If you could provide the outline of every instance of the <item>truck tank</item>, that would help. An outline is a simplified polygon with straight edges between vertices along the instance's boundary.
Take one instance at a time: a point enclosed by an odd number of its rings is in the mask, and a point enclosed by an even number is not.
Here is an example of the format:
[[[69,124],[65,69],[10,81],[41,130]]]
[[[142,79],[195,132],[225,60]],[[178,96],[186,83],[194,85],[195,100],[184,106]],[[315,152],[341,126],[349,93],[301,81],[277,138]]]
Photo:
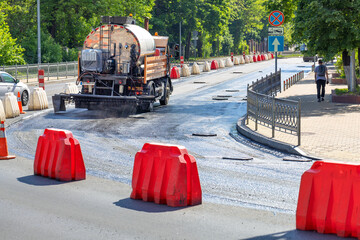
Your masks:
[[[122,25],[118,24],[107,24],[98,27],[89,34],[84,42],[82,53],[82,69],[90,71],[94,71],[95,69],[93,65],[97,63],[96,71],[101,72],[103,71],[103,66],[106,65],[105,60],[110,58],[113,60],[115,67],[114,72],[118,74],[125,74],[129,72],[129,66],[134,65],[141,66],[144,62],[144,56],[154,54],[156,49],[154,38],[147,30],[136,25],[130,24],[126,24]],[[96,54],[97,59],[94,58]]]

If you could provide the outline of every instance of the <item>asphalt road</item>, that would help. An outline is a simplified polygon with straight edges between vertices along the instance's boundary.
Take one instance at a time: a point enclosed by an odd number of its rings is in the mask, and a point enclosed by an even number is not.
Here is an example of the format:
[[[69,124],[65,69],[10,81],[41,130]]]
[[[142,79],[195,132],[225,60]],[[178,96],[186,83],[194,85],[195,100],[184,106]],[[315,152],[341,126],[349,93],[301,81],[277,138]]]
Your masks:
[[[16,160],[0,162],[0,208],[3,212],[0,216],[0,239],[43,239],[47,238],[68,239],[246,239],[338,239],[333,236],[327,236],[295,230],[295,213],[301,174],[311,167],[312,162],[284,162],[283,157],[294,157],[256,144],[238,135],[235,129],[236,121],[246,112],[246,88],[247,84],[273,71],[273,61],[235,67],[184,79],[174,80],[174,91],[168,106],[157,106],[152,113],[137,114],[125,113],[121,116],[110,112],[90,111],[69,107],[67,113],[55,114],[50,110],[26,116],[26,119],[7,122],[7,129],[9,150],[18,156]],[[203,195],[203,205],[185,208],[171,208],[129,199],[134,156],[146,142],[157,142],[183,145],[196,158],[199,172]],[[44,178],[33,176],[32,166],[38,137],[49,127],[71,130],[81,145],[88,176],[86,181],[63,183]],[[310,70],[310,64],[302,63],[301,59],[279,60],[279,65],[283,71],[283,80],[301,70]],[[53,85],[46,90],[51,92],[62,91],[61,86]],[[228,100],[213,100],[213,96],[230,95]],[[248,161],[222,159],[225,158],[253,158]],[[217,134],[213,137],[192,136],[195,134]]]

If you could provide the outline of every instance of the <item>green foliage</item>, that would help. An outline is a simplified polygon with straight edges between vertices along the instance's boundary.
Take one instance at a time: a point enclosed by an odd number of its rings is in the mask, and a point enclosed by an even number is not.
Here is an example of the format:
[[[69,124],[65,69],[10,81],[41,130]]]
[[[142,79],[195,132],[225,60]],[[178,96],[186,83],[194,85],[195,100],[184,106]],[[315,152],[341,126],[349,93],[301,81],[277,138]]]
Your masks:
[[[25,62],[23,58],[23,53],[24,49],[16,43],[16,39],[12,38],[11,34],[10,34],[8,25],[5,21],[6,15],[2,12],[0,12],[0,65],[7,65],[24,64]]]
[[[349,91],[349,89],[348,88],[340,89],[335,89],[336,96],[337,95],[360,95],[360,90],[359,86],[357,86],[355,91],[353,92]]]
[[[153,35],[156,31],[160,35],[169,36],[170,43],[179,43],[179,23],[182,23],[182,46],[186,51],[185,56],[190,57],[190,51],[196,52],[203,57],[225,55],[231,52],[238,54],[244,51],[249,52],[247,42],[251,39],[260,41],[267,37],[267,19],[269,8],[281,5],[293,12],[292,4],[295,0],[290,1],[248,0],[141,0],[41,0],[41,25],[42,35],[41,39],[42,49],[42,62],[71,61],[77,59],[78,52],[82,47],[84,39],[93,28],[99,26],[101,16],[127,16],[131,13],[139,25],[143,27],[144,17],[150,17],[150,31]],[[1,9],[6,15],[10,33],[17,38],[18,49],[26,49],[23,53],[27,63],[37,63],[37,0],[1,0]],[[194,41],[193,36],[194,31],[198,32],[197,46],[191,45]]]
[[[313,54],[319,54],[325,57],[325,59],[330,59],[338,53],[346,49],[350,50],[356,48],[360,45],[360,1],[348,1],[334,0],[330,1],[326,0],[299,0],[298,8],[296,12],[295,22],[294,20],[295,30],[293,36],[296,41],[300,43],[307,43],[308,50]]]

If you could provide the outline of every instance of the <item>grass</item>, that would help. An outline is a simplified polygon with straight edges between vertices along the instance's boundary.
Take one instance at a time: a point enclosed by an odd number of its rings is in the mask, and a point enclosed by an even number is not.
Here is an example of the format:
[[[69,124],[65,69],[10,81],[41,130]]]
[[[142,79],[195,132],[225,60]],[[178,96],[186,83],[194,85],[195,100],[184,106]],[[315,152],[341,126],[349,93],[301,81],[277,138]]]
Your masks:
[[[299,57],[303,57],[303,54],[299,53],[293,53],[295,54],[282,55],[278,55],[278,58],[292,58]]]
[[[360,95],[360,87],[358,86],[357,85],[356,90],[355,92],[350,92],[347,88],[339,89],[335,89],[336,96],[337,95]]]

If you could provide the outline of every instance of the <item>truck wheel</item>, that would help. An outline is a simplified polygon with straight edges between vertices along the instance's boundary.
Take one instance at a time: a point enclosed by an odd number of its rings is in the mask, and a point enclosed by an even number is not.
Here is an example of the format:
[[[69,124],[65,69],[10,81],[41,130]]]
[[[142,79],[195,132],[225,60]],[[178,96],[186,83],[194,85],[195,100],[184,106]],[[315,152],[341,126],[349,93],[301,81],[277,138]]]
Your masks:
[[[165,96],[163,100],[161,98],[160,100],[160,104],[163,105],[167,105],[169,101],[170,95],[170,85],[168,79],[166,83]]]

